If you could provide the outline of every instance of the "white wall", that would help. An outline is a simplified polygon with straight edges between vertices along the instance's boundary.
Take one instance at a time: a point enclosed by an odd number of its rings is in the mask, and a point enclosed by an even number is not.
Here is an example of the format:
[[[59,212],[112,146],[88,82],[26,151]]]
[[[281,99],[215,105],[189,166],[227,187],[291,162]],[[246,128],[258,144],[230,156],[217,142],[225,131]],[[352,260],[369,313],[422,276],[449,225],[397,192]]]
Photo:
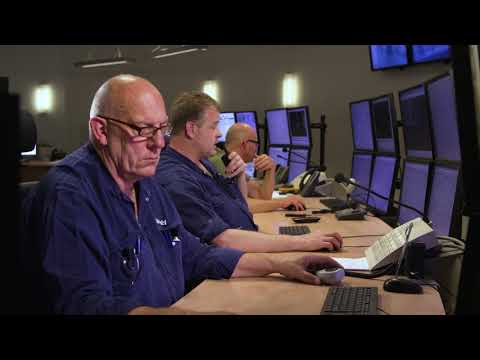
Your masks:
[[[87,125],[90,103],[96,89],[108,78],[119,73],[130,73],[143,76],[152,81],[162,91],[168,107],[180,91],[202,88],[203,81],[210,79],[217,80],[220,88],[220,101],[223,109],[235,111],[256,110],[263,122],[264,110],[282,106],[282,79],[285,72],[298,73],[301,83],[301,93],[298,105],[309,105],[312,122],[318,122],[322,113],[326,113],[328,126],[326,149],[326,160],[330,175],[339,171],[350,173],[352,144],[348,102],[399,91],[449,70],[449,65],[441,63],[423,65],[400,70],[391,70],[383,72],[371,72],[367,45],[272,45],[220,45],[210,46],[208,52],[199,52],[155,60],[151,60],[151,51],[155,46],[137,45],[121,46],[124,55],[138,58],[135,64],[106,68],[99,68],[87,70],[75,68],[73,62],[85,59],[90,51],[94,57],[104,58],[113,56],[115,47],[110,45],[90,45],[37,46],[0,46],[0,76],[8,76],[10,80],[10,89],[21,94],[23,107],[32,111],[31,95],[34,85],[42,81],[49,81],[56,90],[57,97],[54,112],[46,119],[38,119],[39,141],[51,143],[68,151],[72,151],[86,141],[88,132]],[[318,130],[314,130],[313,161],[319,161]]]

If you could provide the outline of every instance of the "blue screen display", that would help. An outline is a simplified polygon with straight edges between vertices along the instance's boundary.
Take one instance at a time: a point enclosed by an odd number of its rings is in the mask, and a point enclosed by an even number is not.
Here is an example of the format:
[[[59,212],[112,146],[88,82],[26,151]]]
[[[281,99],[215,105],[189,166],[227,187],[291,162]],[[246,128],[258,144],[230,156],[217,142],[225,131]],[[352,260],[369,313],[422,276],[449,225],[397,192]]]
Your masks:
[[[374,100],[372,100],[372,115],[375,132],[375,137],[378,151],[383,152],[395,152],[395,141],[394,137],[396,133],[393,131],[394,123],[394,109],[389,96],[385,96]]]
[[[410,162],[406,161],[405,165],[402,184],[400,202],[413,207],[423,213],[425,212],[425,204],[427,192],[429,169],[429,165],[425,163],[420,163]],[[402,224],[421,216],[414,211],[404,207],[400,206],[398,223]]]
[[[237,112],[236,115],[236,119],[238,123],[245,123],[249,125],[251,127],[256,130],[256,125],[257,119],[256,121],[256,116],[255,112]]]
[[[288,124],[287,109],[280,109],[278,110],[272,110],[266,111],[266,117],[269,141],[269,144],[289,145],[290,143],[289,128]]]
[[[376,156],[374,162],[370,189],[375,192],[385,197],[389,198],[391,197],[396,165],[396,158],[384,156]],[[371,193],[370,194],[368,200],[368,204],[379,212],[384,214],[388,212],[389,202]]]
[[[373,70],[379,70],[391,68],[393,67],[404,66],[408,64],[407,45],[370,45],[371,64]]]
[[[268,155],[278,164],[284,167],[288,167],[288,162],[290,150],[288,148],[276,147],[269,147],[268,151]]]
[[[288,182],[290,182],[296,177],[307,170],[308,162],[308,149],[292,149],[290,153],[289,164],[288,162],[289,167],[289,171]]]
[[[219,129],[222,135],[221,136],[219,140],[220,142],[224,142],[226,138],[226,135],[229,129],[229,128],[235,124],[235,114],[233,113],[222,113],[220,114]]]
[[[291,144],[296,145],[310,146],[309,131],[309,122],[307,118],[308,114],[306,108],[298,108],[294,109],[290,109],[287,111],[291,137]]]
[[[450,59],[451,55],[451,50],[449,45],[412,45],[412,57],[414,63],[420,63],[434,61],[445,60]]]
[[[373,156],[366,154],[354,154],[352,162],[352,171],[351,176],[355,181],[356,183],[370,189],[370,183],[372,160]],[[360,203],[365,204],[368,202],[368,192],[365,190],[359,188],[355,188],[351,194],[352,199]]]
[[[373,145],[372,122],[369,101],[361,101],[363,102],[350,103],[351,115],[351,121],[353,133],[354,149],[357,150],[373,150]]]

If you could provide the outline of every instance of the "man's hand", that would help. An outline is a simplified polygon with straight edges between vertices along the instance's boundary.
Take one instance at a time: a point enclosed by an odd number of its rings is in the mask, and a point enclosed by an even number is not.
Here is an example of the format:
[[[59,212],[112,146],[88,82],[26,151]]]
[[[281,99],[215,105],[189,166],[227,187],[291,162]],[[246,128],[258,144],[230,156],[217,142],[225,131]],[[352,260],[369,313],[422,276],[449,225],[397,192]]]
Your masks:
[[[275,171],[276,167],[276,163],[275,162],[272,158],[265,154],[256,157],[253,162],[256,170],[259,171],[267,171],[271,170]]]
[[[280,200],[280,207],[285,209],[289,207],[291,205],[295,206],[295,210],[298,211],[302,211],[306,209],[306,206],[304,201],[300,196],[294,195],[292,195]]]
[[[322,250],[336,251],[340,250],[343,245],[343,238],[337,233],[332,233],[324,234],[320,231],[317,230],[309,234],[302,235],[303,239],[306,240],[305,248],[303,250],[309,251]]]
[[[229,165],[225,168],[225,173],[228,178],[232,178],[240,174],[245,172],[246,165],[242,158],[235,152],[231,152],[228,157],[230,161]]]
[[[295,261],[287,261],[279,262],[274,265],[275,272],[279,273],[290,279],[295,279],[308,284],[317,285],[321,283],[320,279],[316,276],[312,274],[319,270],[327,268],[343,268],[340,264],[331,258],[329,257],[317,255],[307,255]]]

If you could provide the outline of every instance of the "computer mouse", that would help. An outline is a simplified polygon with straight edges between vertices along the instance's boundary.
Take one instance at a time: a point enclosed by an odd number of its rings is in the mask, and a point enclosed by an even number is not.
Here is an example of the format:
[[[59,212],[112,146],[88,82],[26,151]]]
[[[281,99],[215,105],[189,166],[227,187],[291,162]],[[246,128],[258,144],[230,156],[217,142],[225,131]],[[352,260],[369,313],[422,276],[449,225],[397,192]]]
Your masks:
[[[385,281],[383,287],[385,291],[398,293],[419,294],[423,293],[423,288],[415,280],[403,277],[395,277]]]
[[[316,272],[317,277],[319,277],[322,283],[330,285],[334,285],[338,284],[342,281],[345,276],[345,272],[343,268],[325,268],[327,269],[323,269]]]
[[[286,209],[286,210],[291,211],[297,211],[295,205],[291,204],[293,205],[289,205]]]

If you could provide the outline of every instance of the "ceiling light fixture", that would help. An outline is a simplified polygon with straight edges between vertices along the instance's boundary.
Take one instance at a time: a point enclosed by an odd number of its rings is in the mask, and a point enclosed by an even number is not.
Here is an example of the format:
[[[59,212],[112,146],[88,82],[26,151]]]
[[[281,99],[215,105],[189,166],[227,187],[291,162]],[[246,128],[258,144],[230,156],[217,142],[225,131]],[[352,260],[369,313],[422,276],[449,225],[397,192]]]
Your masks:
[[[135,62],[135,59],[131,58],[123,57],[121,51],[117,47],[116,51],[116,55],[114,57],[105,59],[100,59],[81,61],[74,63],[74,67],[87,68],[101,67],[108,66],[117,65]]]
[[[158,51],[160,51],[160,53],[156,55],[153,56],[154,59],[162,58],[187,53],[198,51],[206,51],[209,47],[205,45],[181,45],[176,47],[171,48],[159,46],[152,51],[154,53]]]

